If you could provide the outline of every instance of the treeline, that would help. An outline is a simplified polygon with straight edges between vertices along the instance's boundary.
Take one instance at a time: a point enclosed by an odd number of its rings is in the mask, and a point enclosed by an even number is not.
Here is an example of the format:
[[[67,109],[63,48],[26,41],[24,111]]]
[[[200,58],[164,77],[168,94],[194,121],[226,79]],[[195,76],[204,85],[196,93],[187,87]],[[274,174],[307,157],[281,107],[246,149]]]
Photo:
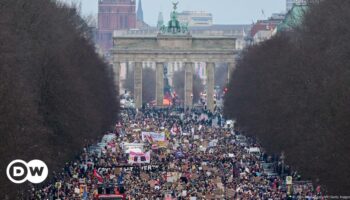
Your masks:
[[[21,159],[28,161],[35,159],[41,159],[48,165],[50,175],[54,171],[60,170],[64,163],[73,159],[89,140],[98,138],[104,131],[108,130],[116,119],[118,110],[117,91],[115,91],[114,82],[111,69],[98,56],[90,39],[91,34],[87,25],[78,15],[76,9],[68,7],[53,0],[0,0],[0,7],[0,161],[0,199],[8,198],[13,199],[25,199],[26,195],[25,191],[27,184],[15,185],[6,178],[6,167],[9,162],[15,159]]]
[[[228,92],[225,98],[225,117],[236,118],[238,127],[246,133],[259,139],[264,147],[271,153],[278,153],[285,152],[287,164],[302,174],[302,179],[311,179],[316,184],[324,185],[329,194],[340,195],[350,195],[350,105],[350,2],[345,0],[326,0],[310,6],[304,17],[303,23],[299,26],[290,31],[279,34],[271,39],[258,45],[252,46],[245,51],[238,63],[236,71],[232,74]]]

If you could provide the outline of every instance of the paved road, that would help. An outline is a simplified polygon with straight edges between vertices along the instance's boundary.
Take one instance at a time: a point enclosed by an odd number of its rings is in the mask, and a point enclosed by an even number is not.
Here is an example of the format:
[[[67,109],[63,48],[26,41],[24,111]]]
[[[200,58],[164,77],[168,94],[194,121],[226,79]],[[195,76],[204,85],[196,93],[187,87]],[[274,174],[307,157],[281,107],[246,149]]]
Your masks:
[[[137,112],[135,109],[123,110],[113,133],[106,134],[100,143],[85,148],[79,159],[66,164],[62,173],[58,174],[51,184],[33,193],[37,199],[70,199],[104,199],[100,194],[113,193],[127,199],[287,199],[287,187],[282,179],[276,172],[279,171],[280,164],[270,156],[264,153],[261,147],[227,125],[219,112],[213,113],[204,110],[158,109],[149,109]],[[301,196],[314,195],[312,184],[304,183],[294,185],[294,196]]]

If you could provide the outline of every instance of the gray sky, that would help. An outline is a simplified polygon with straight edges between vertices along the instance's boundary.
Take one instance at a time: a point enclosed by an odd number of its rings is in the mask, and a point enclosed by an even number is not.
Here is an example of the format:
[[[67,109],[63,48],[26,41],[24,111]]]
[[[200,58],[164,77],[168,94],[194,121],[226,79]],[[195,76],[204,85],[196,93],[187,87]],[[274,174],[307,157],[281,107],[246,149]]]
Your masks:
[[[179,0],[178,11],[188,10],[195,11],[207,11],[213,14],[214,24],[249,24],[259,19],[265,19],[273,13],[284,12],[286,5],[286,0]],[[172,8],[172,0],[142,0],[144,15],[144,21],[151,25],[156,25],[159,11],[162,11],[166,22],[169,18],[169,15]],[[61,1],[81,3],[83,16],[92,14],[97,17],[98,4],[98,0],[61,0]]]

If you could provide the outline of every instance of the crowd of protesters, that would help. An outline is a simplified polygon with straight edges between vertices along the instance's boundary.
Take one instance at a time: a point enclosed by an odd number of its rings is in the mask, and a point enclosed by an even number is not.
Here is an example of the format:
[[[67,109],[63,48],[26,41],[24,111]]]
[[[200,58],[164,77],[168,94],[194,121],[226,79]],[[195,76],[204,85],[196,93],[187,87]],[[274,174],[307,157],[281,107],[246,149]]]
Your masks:
[[[293,190],[290,185],[286,185],[285,176],[292,176],[293,180],[300,179],[299,174],[290,170],[277,156],[270,156],[263,152],[259,144],[249,139],[245,140],[238,140],[241,136],[240,132],[234,128],[233,123],[227,123],[222,117],[221,112],[212,112],[202,109],[185,110],[178,108],[168,108],[162,109],[151,108],[142,110],[124,109],[113,133],[115,137],[99,146],[96,151],[87,146],[79,158],[66,164],[61,172],[55,174],[51,184],[39,189],[33,188],[32,199],[99,199],[102,194],[118,194],[124,199],[252,199],[285,199],[314,198],[320,194],[319,188],[313,188],[312,184],[301,184]],[[142,152],[150,152],[150,161],[146,163],[130,163],[129,152],[125,152],[123,144],[144,144]],[[157,142],[142,138],[142,132],[164,133],[165,141]],[[268,174],[262,165],[271,162],[276,174]],[[259,154],[249,152],[250,148],[260,149]],[[284,175],[278,175],[282,168]]]

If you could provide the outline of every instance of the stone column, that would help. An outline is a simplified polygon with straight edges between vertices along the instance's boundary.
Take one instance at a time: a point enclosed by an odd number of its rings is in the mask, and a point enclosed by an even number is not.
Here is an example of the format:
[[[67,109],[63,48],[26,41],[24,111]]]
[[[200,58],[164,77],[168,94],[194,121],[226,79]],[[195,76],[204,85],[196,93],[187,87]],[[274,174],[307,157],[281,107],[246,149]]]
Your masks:
[[[119,95],[120,91],[119,92],[120,88],[120,75],[121,63],[119,62],[114,62],[113,64],[113,68],[114,76],[115,84],[117,91],[117,95]]]
[[[130,67],[131,69],[132,65],[129,61],[126,61],[125,64],[125,79],[127,79],[128,78],[130,73],[132,73]],[[128,90],[126,88],[122,88],[124,89],[123,93],[125,93],[125,90]],[[131,92],[133,91],[129,91],[127,92]]]
[[[142,62],[136,62],[134,68],[134,97],[135,107],[137,108],[141,108],[142,106]]]
[[[207,62],[206,65],[207,83],[206,82],[207,88],[207,109],[211,111],[214,111],[214,106],[215,108],[214,101],[214,88],[215,84],[214,80],[215,70],[215,63],[209,62]]]
[[[186,62],[185,65],[185,95],[184,107],[187,108],[192,108],[193,102],[193,67],[193,63],[191,62]]]
[[[156,65],[156,105],[159,106],[163,106],[164,92],[164,63],[160,62],[157,62]]]
[[[231,78],[231,76],[233,72],[234,71],[236,66],[235,63],[236,62],[232,62],[228,63],[228,73],[227,82],[228,84]]]

